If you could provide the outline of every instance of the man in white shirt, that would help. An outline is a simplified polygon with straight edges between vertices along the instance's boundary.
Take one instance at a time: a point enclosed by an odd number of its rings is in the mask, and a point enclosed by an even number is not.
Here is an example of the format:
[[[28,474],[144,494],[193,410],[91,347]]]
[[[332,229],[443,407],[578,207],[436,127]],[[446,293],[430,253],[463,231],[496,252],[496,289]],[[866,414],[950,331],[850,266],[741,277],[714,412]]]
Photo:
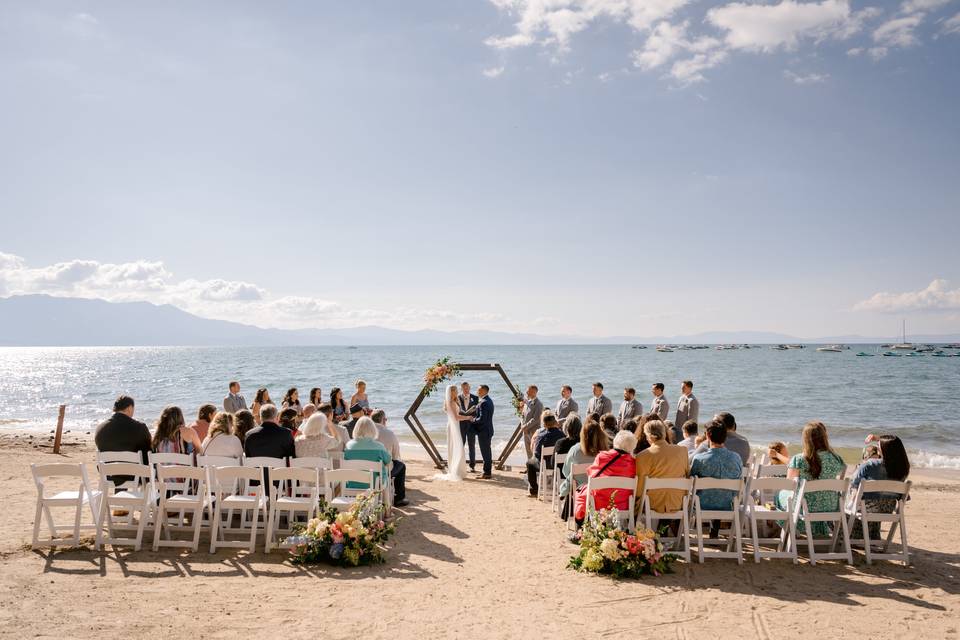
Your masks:
[[[689,420],[683,424],[682,431],[684,438],[676,444],[681,446],[685,446],[688,450],[691,457],[697,448],[696,440],[698,433],[698,425],[694,420]]]
[[[400,445],[398,437],[392,430],[387,427],[387,419],[384,411],[379,409],[370,416],[377,427],[378,432],[377,441],[383,445],[393,460],[390,473],[395,492],[394,506],[403,507],[409,504],[405,497],[405,463],[401,462]]]

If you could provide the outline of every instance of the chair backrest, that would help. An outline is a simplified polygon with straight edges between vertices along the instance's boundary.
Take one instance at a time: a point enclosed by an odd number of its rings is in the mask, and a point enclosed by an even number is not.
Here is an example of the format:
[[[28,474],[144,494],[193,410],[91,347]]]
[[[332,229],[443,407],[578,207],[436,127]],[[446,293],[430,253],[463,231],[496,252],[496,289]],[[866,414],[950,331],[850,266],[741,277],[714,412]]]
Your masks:
[[[101,488],[108,488],[114,485],[108,478],[114,476],[128,476],[133,478],[137,484],[144,484],[148,482],[152,479],[152,474],[150,466],[137,462],[99,462],[97,466],[101,477]]]
[[[282,481],[292,481],[298,483],[311,484],[315,485],[319,484],[319,477],[318,470],[314,468],[290,467],[277,467],[270,470],[271,480]]]
[[[122,451],[98,451],[97,456],[97,462],[128,462],[142,464],[142,457],[140,452]]]
[[[268,468],[285,467],[287,463],[285,458],[266,457],[260,456],[262,457],[245,457],[242,461],[242,466],[247,467],[264,467]]]
[[[798,480],[784,477],[761,477],[752,479],[750,483],[750,488],[751,492],[770,491],[780,491],[784,490],[794,492],[798,489]]]
[[[801,509],[806,509],[806,501],[804,497],[809,493],[820,492],[833,492],[837,494],[838,503],[837,510],[842,510],[845,502],[850,483],[850,479],[823,479],[819,480],[805,480],[801,482],[798,501]]]
[[[323,470],[328,470],[333,469],[333,464],[331,458],[321,457],[305,457],[301,458],[290,458],[290,468],[303,468]]]
[[[692,492],[693,480],[689,478],[659,478],[647,477],[644,481],[644,493],[654,490],[661,490],[665,489],[672,490],[682,490],[688,493]]]
[[[572,470],[571,475],[585,475],[588,471],[592,463],[585,463],[583,464],[576,464],[572,465]]]
[[[174,465],[158,464],[156,470],[157,480],[161,482],[171,481],[178,482],[182,479],[195,480],[204,480],[206,473],[205,469],[197,467],[185,467],[182,465]]]
[[[263,467],[229,466],[212,468],[212,479],[217,483],[219,491],[226,487],[233,487],[238,481],[242,483],[245,491],[248,483],[252,481],[256,481],[263,485]]]
[[[545,446],[541,448],[541,457],[544,458],[549,457],[554,455],[555,446]]]
[[[153,467],[160,464],[168,465],[194,466],[193,454],[173,453],[160,453],[150,452],[148,455],[149,464]]]
[[[201,455],[196,458],[197,467],[201,467],[242,466],[242,458],[239,459],[227,456],[217,456]]]
[[[604,476],[602,477],[588,479],[588,492],[592,493],[593,491],[606,489],[629,490],[632,494],[636,489],[636,478],[617,476]]]
[[[694,490],[697,491],[711,489],[716,489],[733,491],[739,493],[742,489],[744,485],[743,479],[721,479],[702,477],[698,477],[694,479]]]
[[[81,463],[50,463],[46,464],[31,464],[31,468],[34,479],[39,482],[46,478],[61,477],[76,477],[83,478],[85,475],[85,466]]]
[[[358,469],[343,468],[345,469],[331,470],[325,472],[325,481],[330,486],[352,482],[364,483],[369,484],[371,481],[371,472]]]
[[[911,481],[881,480],[863,480],[859,486],[863,493],[878,493],[897,494],[902,498],[908,495],[911,485]]]
[[[558,466],[563,464],[566,460],[568,454],[556,454],[555,459],[555,466]]]
[[[782,477],[786,477],[788,468],[787,465],[779,464],[761,464],[756,467],[754,476],[757,478],[763,478],[772,477],[777,478]]]

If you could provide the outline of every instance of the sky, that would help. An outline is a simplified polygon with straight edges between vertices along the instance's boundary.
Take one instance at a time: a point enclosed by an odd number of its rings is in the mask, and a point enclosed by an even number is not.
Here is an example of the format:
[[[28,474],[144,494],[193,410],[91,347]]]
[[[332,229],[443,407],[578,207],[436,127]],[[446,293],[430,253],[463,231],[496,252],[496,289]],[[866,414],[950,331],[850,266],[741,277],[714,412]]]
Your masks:
[[[171,303],[199,315],[273,327],[342,327],[374,324],[403,329],[483,329],[592,336],[689,334],[702,331],[765,330],[806,337],[843,334],[894,336],[905,318],[910,333],[960,332],[960,0],[731,2],[711,0],[392,0],[361,2],[6,2],[0,11],[0,296],[35,293]]]

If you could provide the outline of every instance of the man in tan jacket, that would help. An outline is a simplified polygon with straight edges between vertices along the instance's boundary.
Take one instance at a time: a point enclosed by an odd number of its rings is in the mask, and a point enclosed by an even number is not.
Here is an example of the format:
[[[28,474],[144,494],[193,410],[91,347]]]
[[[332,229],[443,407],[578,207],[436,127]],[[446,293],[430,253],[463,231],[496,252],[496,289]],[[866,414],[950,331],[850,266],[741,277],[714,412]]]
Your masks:
[[[666,438],[666,426],[661,420],[651,420],[644,424],[644,435],[651,446],[636,456],[637,493],[636,508],[639,512],[642,507],[642,497],[646,478],[687,478],[689,471],[689,460],[687,447],[669,444]],[[653,511],[662,512],[676,511],[682,509],[682,499],[685,492],[681,490],[657,490],[649,493],[650,506]]]

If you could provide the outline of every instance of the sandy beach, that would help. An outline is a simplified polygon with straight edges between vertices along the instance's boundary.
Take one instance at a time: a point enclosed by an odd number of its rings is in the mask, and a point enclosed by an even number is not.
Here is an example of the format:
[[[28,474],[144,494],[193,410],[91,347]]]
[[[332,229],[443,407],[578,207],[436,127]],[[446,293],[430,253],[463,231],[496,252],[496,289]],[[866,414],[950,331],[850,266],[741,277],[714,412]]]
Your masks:
[[[221,551],[214,555],[169,549],[159,552],[106,549],[98,554],[89,543],[77,549],[30,551],[29,543],[35,500],[28,464],[37,461],[94,461],[91,444],[70,439],[62,457],[51,454],[45,437],[5,434],[0,437],[0,481],[4,515],[0,527],[0,637],[138,637],[156,633],[166,637],[313,637],[322,636],[403,637],[579,638],[588,637],[810,637],[957,637],[960,617],[960,556],[951,519],[936,514],[960,512],[960,476],[953,472],[916,470],[908,518],[913,559],[911,568],[883,561],[867,568],[860,553],[854,567],[832,561],[812,567],[803,559],[796,567],[785,561],[745,562],[709,559],[705,565],[676,563],[676,573],[656,579],[620,581],[572,572],[565,566],[575,547],[565,540],[564,527],[545,504],[526,498],[519,473],[498,472],[493,480],[451,484],[430,480],[435,470],[413,461],[408,472],[408,498],[387,565],[351,570],[295,567],[280,553]]]

